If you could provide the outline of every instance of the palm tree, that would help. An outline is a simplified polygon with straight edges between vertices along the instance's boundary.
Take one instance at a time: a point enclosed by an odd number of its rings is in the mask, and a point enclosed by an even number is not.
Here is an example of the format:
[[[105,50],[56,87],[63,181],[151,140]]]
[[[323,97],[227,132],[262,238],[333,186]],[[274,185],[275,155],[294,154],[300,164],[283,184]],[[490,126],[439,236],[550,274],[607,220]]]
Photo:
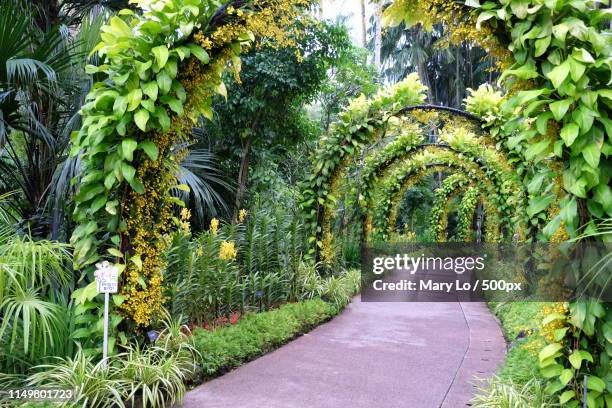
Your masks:
[[[367,34],[366,13],[366,0],[360,0],[360,16],[362,32],[362,47],[366,48],[367,46]]]
[[[77,113],[82,99],[88,87],[81,68],[84,63],[82,44],[80,37],[72,37],[60,25],[48,30],[43,30],[32,24],[33,18],[32,10],[12,0],[1,0],[0,5],[0,169],[4,176],[0,182],[0,192],[17,189],[21,194],[11,195],[12,212],[33,226],[35,235],[48,232],[48,221],[41,210],[46,206],[55,172],[64,160],[71,132],[79,127]]]
[[[380,72],[382,68],[381,58],[382,36],[382,4],[379,2],[375,2],[375,10],[374,14],[375,24],[374,47],[374,64]]]
[[[432,103],[460,107],[467,87],[475,87],[484,82],[493,80],[495,75],[492,71],[493,63],[491,59],[487,58],[486,52],[472,44],[450,45],[441,43],[445,38],[444,28],[440,25],[435,26],[431,32],[427,31],[420,26],[406,28],[403,23],[398,26],[386,29],[382,37],[381,56],[383,69],[382,74],[387,81],[396,82],[405,77],[408,73],[416,71],[424,84],[428,86],[428,100]]]

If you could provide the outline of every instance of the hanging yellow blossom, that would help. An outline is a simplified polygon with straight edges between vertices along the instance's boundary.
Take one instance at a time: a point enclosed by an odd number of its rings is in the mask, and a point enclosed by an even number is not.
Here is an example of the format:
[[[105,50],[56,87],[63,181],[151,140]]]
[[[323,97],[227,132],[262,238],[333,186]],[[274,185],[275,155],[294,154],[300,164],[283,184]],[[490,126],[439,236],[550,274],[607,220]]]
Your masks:
[[[219,255],[219,259],[226,261],[229,261],[235,259],[237,255],[237,250],[233,241],[222,241],[220,246]]]
[[[241,223],[243,223],[245,220],[248,214],[247,210],[243,209],[242,208],[239,212],[238,221]]]
[[[216,235],[218,231],[219,227],[219,221],[217,218],[213,218],[210,223],[210,227],[209,230],[212,234]]]
[[[191,213],[189,209],[185,208],[183,208],[180,213],[180,216],[181,220],[185,221],[189,221],[191,217]]]

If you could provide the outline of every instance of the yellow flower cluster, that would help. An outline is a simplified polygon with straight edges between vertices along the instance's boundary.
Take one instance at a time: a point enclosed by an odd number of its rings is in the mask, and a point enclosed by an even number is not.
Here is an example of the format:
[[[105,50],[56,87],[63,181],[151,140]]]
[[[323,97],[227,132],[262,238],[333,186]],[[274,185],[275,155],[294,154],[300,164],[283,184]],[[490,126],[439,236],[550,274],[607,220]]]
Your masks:
[[[209,232],[215,235],[217,234],[219,227],[219,221],[217,218],[213,218],[210,223],[209,230]]]
[[[172,199],[170,187],[176,184],[175,172],[166,159],[177,133],[171,130],[165,134],[156,133],[149,136],[152,141],[156,143],[160,154],[157,160],[144,159],[138,169],[138,178],[144,183],[144,194],[139,194],[131,190],[123,204],[126,222],[126,228],[122,238],[131,245],[130,254],[140,256],[142,268],[131,262],[126,265],[121,293],[125,298],[120,309],[121,313],[132,320],[138,325],[146,326],[161,308],[164,302],[162,272],[166,266],[163,256],[168,246],[167,237],[172,228],[173,221]]]
[[[182,232],[187,235],[191,233],[191,229],[190,228],[191,226],[189,221],[191,218],[191,213],[189,209],[183,208],[181,211],[179,221],[179,226]]]
[[[239,211],[238,220],[240,223],[244,223],[248,214],[248,213],[246,209],[242,209]]]
[[[334,244],[333,234],[329,231],[324,234],[322,242],[322,246],[320,254],[321,256],[321,261],[327,266],[332,266],[336,258],[336,252]]]
[[[557,319],[541,327],[541,333],[544,338],[550,343],[555,342],[555,330],[561,329],[565,327],[564,320]],[[567,302],[554,302],[556,303],[551,303],[543,307],[542,311],[542,315],[545,317],[552,314],[556,314],[567,315],[569,310],[569,306]]]
[[[237,250],[233,241],[222,241],[220,245],[219,254],[219,259],[226,261],[230,261],[235,259],[237,255]]]

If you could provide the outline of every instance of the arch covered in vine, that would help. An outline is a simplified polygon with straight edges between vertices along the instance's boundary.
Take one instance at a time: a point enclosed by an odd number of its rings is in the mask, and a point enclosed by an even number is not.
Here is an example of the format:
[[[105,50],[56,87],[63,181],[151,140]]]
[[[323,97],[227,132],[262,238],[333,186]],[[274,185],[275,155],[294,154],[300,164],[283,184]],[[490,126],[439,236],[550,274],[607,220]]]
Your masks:
[[[491,182],[491,193],[500,215],[500,222],[511,236],[519,231],[524,208],[525,192],[513,167],[505,156],[495,148],[494,139],[481,130],[482,123],[476,116],[456,109],[425,105],[424,87],[413,73],[403,81],[380,92],[371,99],[363,97],[355,99],[340,116],[340,120],[331,126],[331,130],[315,152],[313,172],[305,182],[303,206],[311,231],[312,252],[324,260],[330,257],[333,240],[332,228],[338,191],[346,168],[358,160],[356,195],[364,219],[363,238],[368,237],[372,229],[382,231],[383,238],[387,235],[392,209],[403,184],[398,181],[397,168],[424,151],[429,152],[432,160],[420,164],[422,170],[431,165],[442,164],[452,167],[457,163],[463,163],[465,168],[469,168],[468,161],[480,171],[481,175]],[[379,207],[373,207],[373,196],[379,202]],[[395,188],[380,189],[385,183]]]
[[[421,178],[429,172],[450,172],[456,176],[470,177],[474,179],[484,179],[483,186],[489,196],[499,196],[501,201],[505,200],[491,181],[486,179],[487,175],[477,163],[460,157],[452,151],[440,148],[440,146],[431,145],[421,152],[407,159],[394,168],[387,177],[383,179],[375,194],[378,198],[366,212],[364,219],[367,236],[371,234],[380,239],[387,239],[392,228],[393,210],[400,202],[402,196],[401,192],[406,185],[414,185],[415,181]],[[503,234],[504,227],[508,232],[512,224],[502,224],[498,206],[490,206],[490,218],[496,220],[496,234],[487,236],[489,241],[496,242]],[[445,229],[445,221],[441,215],[437,214],[438,227],[434,229],[439,239]],[[442,190],[439,198],[447,198],[453,190]],[[432,209],[432,216],[436,216],[435,209]]]

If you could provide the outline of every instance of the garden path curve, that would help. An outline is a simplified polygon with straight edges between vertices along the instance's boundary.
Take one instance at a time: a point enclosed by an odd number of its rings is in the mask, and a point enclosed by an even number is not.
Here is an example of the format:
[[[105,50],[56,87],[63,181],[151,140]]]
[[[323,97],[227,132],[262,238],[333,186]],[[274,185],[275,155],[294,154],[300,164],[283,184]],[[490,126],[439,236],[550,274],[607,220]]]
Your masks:
[[[187,392],[184,403],[184,408],[415,408],[464,408],[474,393],[476,378],[485,378],[492,375],[505,356],[506,345],[497,321],[483,303],[426,303],[410,302],[366,303],[357,297],[339,316],[277,350]]]

